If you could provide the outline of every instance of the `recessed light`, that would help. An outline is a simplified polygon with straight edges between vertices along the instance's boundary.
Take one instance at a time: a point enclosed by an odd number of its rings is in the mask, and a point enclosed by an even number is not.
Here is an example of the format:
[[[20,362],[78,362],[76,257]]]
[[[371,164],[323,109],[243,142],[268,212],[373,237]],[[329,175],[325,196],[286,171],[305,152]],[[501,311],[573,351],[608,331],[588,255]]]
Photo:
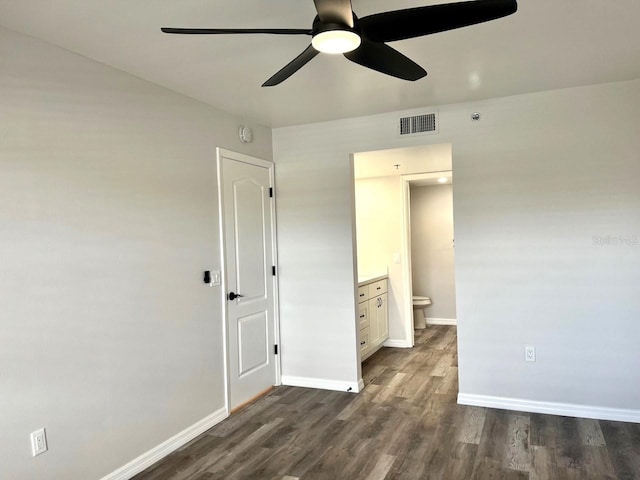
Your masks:
[[[448,182],[448,178],[446,177],[442,177],[438,179],[438,182],[442,184],[446,183]]]

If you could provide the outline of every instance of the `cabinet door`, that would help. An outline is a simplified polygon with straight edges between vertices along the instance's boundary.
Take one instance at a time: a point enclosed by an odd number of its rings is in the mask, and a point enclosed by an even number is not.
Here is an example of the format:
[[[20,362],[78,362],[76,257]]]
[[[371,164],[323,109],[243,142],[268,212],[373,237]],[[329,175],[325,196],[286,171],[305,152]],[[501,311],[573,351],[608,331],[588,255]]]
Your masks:
[[[388,319],[388,313],[387,294],[385,293],[379,297],[381,301],[380,300],[380,305],[377,309],[377,318],[376,316],[378,327],[377,329],[378,333],[378,341],[381,343],[387,340],[389,336]]]
[[[368,302],[369,329],[369,336],[370,344],[375,347],[378,343],[380,335],[379,328],[379,323],[377,319],[379,314],[379,297],[374,297],[376,298],[371,298]]]

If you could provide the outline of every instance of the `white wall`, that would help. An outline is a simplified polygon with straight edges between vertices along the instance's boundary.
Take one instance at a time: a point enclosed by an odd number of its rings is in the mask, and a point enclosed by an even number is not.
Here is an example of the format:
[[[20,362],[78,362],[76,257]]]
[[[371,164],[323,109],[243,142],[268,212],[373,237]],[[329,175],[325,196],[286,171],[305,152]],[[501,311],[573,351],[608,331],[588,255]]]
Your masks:
[[[413,294],[421,296],[429,296],[433,302],[424,312],[427,318],[456,320],[455,279],[454,251],[453,242],[454,235],[453,220],[453,191],[452,184],[433,186],[411,186],[410,210],[411,214],[411,253]]]
[[[274,130],[274,155],[277,163],[283,348],[283,370],[297,375],[336,380],[355,380],[356,368],[353,222],[350,153],[424,143],[452,143],[456,186],[454,194],[460,369],[460,392],[466,394],[625,409],[640,418],[640,370],[631,367],[639,364],[640,300],[636,290],[640,281],[640,246],[632,235],[640,235],[640,160],[640,80],[502,98],[483,102],[440,107],[440,135],[402,140],[395,136],[394,121],[400,113],[357,118]],[[628,244],[601,246],[593,243],[594,234],[628,238]],[[537,346],[538,362],[524,363],[524,344]],[[470,122],[473,111],[482,112],[482,122]],[[402,114],[421,113],[422,108]]]
[[[255,143],[242,146],[236,136],[240,120],[136,78],[33,39],[0,28],[0,310],[0,478],[13,480],[42,479],[88,480],[100,478],[224,406],[221,291],[202,286],[202,270],[220,267],[215,160],[215,146],[271,159],[271,130],[255,126]],[[50,451],[34,459],[30,454],[29,433],[46,426]]]
[[[358,276],[376,275],[388,273],[388,293],[387,298],[389,326],[389,341],[407,341],[403,308],[406,295],[403,279],[402,263],[395,263],[394,255],[400,255],[402,251],[402,234],[403,230],[402,207],[403,188],[401,176],[355,180]]]

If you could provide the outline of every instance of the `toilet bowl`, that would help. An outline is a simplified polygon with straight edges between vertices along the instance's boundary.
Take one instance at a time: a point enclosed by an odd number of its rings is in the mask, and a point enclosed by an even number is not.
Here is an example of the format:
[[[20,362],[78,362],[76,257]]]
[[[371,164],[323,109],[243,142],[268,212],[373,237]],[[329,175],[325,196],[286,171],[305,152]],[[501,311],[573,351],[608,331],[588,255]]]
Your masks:
[[[418,296],[413,296],[413,302],[414,324],[414,329],[426,329],[426,324],[424,308],[432,304],[430,297]]]

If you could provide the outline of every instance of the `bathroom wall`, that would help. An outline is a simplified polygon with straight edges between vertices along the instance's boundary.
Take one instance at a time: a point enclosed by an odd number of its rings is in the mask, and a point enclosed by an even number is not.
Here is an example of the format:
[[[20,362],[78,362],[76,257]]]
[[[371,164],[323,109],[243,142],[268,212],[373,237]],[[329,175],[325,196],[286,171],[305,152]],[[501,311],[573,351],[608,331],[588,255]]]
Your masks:
[[[358,276],[378,274],[388,272],[389,341],[403,341],[405,336],[403,305],[405,290],[403,286],[402,265],[394,262],[394,256],[400,255],[402,248],[402,181],[400,176],[355,180],[357,247]]]
[[[411,251],[413,291],[414,295],[429,296],[433,304],[424,310],[429,322],[456,321],[454,248],[453,243],[454,234],[453,221],[453,191],[452,184],[434,186],[411,186]]]

